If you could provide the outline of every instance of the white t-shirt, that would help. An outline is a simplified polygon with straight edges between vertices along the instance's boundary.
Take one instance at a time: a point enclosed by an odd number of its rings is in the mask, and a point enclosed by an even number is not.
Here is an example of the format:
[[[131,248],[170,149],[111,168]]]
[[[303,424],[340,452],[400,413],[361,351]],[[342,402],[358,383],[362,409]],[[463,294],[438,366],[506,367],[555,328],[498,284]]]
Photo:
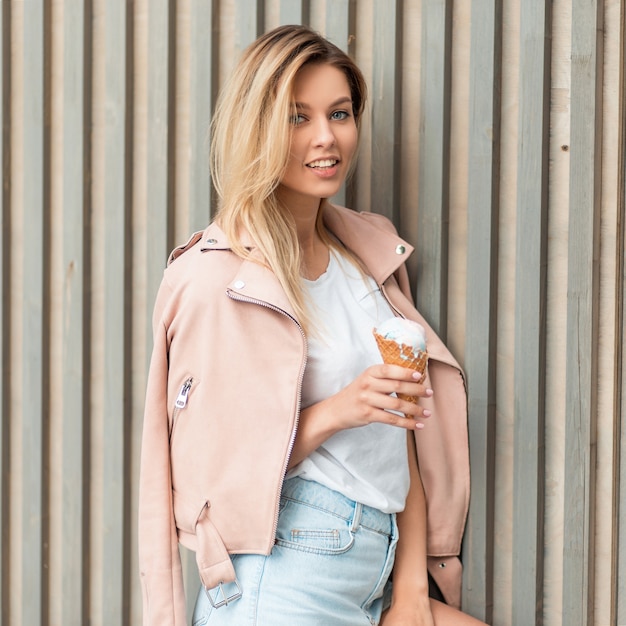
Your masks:
[[[329,267],[316,281],[305,280],[305,285],[315,306],[313,317],[318,333],[308,338],[308,359],[302,387],[302,407],[306,408],[338,392],[350,383],[368,366],[382,362],[372,331],[375,326],[393,314],[374,280],[365,276],[349,261],[331,250]],[[288,477],[298,476],[318,482],[354,500],[388,513],[403,511],[409,486],[409,477],[407,457],[407,433],[405,429],[378,423],[361,427],[344,430],[334,435],[288,473]]]

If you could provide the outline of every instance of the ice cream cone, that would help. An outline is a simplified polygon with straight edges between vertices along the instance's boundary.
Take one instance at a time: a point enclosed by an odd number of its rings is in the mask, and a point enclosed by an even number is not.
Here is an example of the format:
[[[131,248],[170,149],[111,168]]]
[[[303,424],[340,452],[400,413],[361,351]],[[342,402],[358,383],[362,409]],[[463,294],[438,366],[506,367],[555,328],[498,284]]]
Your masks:
[[[374,336],[384,363],[389,364],[393,364],[412,369],[422,374],[421,382],[425,381],[426,368],[428,360],[428,352],[425,350],[416,350],[411,346],[407,344],[399,343],[395,340],[386,338],[374,330]],[[418,398],[414,396],[409,396],[399,393],[397,397],[417,404]]]

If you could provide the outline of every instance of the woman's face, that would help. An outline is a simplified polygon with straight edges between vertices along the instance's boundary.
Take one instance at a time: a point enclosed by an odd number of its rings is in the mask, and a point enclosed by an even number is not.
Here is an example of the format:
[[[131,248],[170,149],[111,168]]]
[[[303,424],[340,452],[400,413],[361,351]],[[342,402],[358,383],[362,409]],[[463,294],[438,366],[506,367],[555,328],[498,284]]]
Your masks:
[[[335,67],[327,64],[313,64],[304,66],[299,72],[294,83],[295,118],[291,120],[293,130],[290,151],[290,159],[278,190],[280,196],[287,206],[295,208],[295,204],[309,204],[317,209],[320,199],[330,197],[338,192],[346,176],[357,146],[358,134],[353,112],[350,88],[345,74]]]

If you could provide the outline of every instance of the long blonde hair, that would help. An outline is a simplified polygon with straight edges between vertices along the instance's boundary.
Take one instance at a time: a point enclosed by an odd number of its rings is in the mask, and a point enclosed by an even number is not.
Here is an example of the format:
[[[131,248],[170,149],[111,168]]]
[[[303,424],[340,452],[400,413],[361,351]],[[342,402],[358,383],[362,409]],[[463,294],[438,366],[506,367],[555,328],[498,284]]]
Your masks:
[[[347,54],[317,33],[305,26],[282,26],[263,35],[248,47],[221,93],[212,123],[211,142],[211,170],[213,182],[220,200],[216,219],[230,240],[234,253],[246,259],[251,252],[241,244],[240,235],[244,230],[252,238],[263,259],[279,280],[304,330],[310,329],[310,317],[301,281],[301,254],[293,218],[279,203],[275,194],[289,160],[292,125],[289,120],[294,115],[293,88],[296,74],[305,64],[316,63],[333,65],[344,73],[350,87],[354,119],[359,128],[367,94],[366,83],[360,70]],[[320,210],[315,227],[323,240],[333,247],[338,247],[325,230]]]

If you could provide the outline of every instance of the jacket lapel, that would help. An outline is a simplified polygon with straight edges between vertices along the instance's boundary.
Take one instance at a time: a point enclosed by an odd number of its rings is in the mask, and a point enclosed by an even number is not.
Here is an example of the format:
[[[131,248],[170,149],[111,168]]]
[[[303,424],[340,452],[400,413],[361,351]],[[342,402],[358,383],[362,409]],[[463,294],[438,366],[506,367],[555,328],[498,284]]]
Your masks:
[[[350,250],[364,263],[368,271],[377,283],[381,285],[406,261],[414,249],[410,244],[392,232],[381,228],[360,214],[352,210],[335,206],[327,202],[324,206],[324,221],[329,230]]]
[[[279,309],[295,319],[295,313],[275,275],[257,253],[247,235],[241,238],[244,245],[252,250],[249,258],[242,261],[235,275],[227,284],[227,289],[232,297],[242,300],[253,301]],[[217,224],[213,222],[204,230],[201,252],[222,251],[231,251],[231,246],[225,234]]]

